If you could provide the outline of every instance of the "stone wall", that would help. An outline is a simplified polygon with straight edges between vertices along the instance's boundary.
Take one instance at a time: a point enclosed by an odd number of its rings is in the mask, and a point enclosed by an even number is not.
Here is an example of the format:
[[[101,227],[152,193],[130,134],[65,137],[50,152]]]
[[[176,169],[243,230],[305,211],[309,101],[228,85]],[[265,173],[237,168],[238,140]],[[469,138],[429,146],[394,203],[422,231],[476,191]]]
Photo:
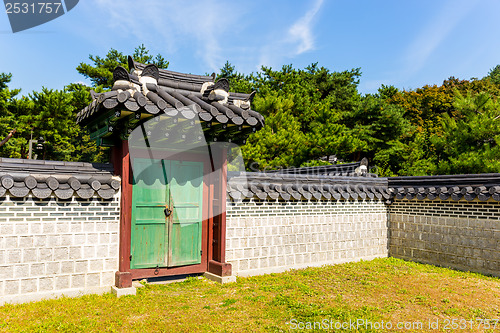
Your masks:
[[[232,264],[233,274],[243,276],[283,271],[288,269],[315,266],[387,256],[387,214],[386,207],[382,201],[372,200],[360,201],[356,200],[334,201],[260,201],[252,199],[244,201],[234,202],[229,201],[227,205],[226,261]]]
[[[389,206],[389,255],[394,257],[447,267],[493,275],[500,276],[500,202],[491,200],[484,202],[478,201],[424,200],[420,201],[412,200],[397,200]]]
[[[118,267],[119,191],[112,199],[106,200],[96,197],[85,200],[74,197],[69,200],[60,200],[53,196],[46,199],[38,199],[30,196],[23,198],[14,198],[8,195],[0,199],[0,304],[7,302],[23,302],[64,295],[73,296],[85,293],[97,293],[111,290],[110,286],[114,284],[114,274]]]

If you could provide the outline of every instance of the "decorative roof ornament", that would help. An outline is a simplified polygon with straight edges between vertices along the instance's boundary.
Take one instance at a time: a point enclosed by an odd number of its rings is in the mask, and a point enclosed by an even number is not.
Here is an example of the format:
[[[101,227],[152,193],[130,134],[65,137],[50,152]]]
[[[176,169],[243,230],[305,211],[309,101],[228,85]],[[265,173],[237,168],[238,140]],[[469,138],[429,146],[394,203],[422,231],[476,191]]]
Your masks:
[[[365,156],[360,162],[360,164],[355,170],[356,175],[362,176],[366,176],[368,172],[368,160]]]
[[[202,86],[200,92],[203,97],[207,98],[211,101],[215,101],[223,105],[228,103],[229,97],[229,82],[226,78],[222,78],[215,82],[205,82]]]

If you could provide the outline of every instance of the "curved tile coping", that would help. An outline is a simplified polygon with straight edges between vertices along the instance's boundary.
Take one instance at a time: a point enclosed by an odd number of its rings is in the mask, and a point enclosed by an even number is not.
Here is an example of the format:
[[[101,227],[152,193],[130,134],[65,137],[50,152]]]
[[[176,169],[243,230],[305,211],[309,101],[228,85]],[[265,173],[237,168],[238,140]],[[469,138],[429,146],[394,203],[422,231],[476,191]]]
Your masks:
[[[450,200],[457,201],[461,200],[472,201],[474,200],[485,201],[492,199],[496,201],[500,201],[500,174],[467,174],[465,175],[420,176],[410,177],[396,177],[388,178],[389,187],[393,189],[393,198],[397,200],[407,199],[410,200]]]
[[[61,200],[69,199],[75,195],[83,199],[88,199],[96,195],[104,199],[111,199],[121,187],[120,177],[113,176],[112,171],[112,166],[109,164],[94,164],[78,162],[67,162],[19,159],[0,158],[0,197],[8,194],[18,198],[25,197],[30,194],[39,199],[44,199],[54,195]]]
[[[393,191],[387,186],[387,178],[348,177],[338,176],[286,174],[274,173],[237,173],[229,172],[227,191],[231,199],[236,200],[243,200],[253,198],[257,198],[261,200],[282,200],[286,201],[295,200],[390,200]]]

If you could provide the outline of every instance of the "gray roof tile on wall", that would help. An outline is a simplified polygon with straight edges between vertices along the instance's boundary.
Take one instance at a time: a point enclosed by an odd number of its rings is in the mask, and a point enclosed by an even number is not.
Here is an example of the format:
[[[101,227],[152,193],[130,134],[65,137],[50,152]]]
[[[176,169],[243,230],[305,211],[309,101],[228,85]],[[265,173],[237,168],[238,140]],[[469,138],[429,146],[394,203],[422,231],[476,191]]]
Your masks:
[[[428,176],[400,177],[394,177],[388,178],[389,189],[393,189],[392,197],[397,200],[407,199],[408,200],[452,200],[457,201],[462,200],[471,201],[476,199],[480,201],[486,201],[492,199],[498,201],[500,192],[500,174],[467,174],[465,175],[450,175]]]
[[[15,197],[23,197],[27,196],[31,193],[34,197],[42,199],[49,197],[53,194],[60,199],[68,199],[75,195],[87,199],[95,195],[97,195],[104,199],[110,199],[120,189],[120,181],[115,177],[113,177],[113,167],[109,164],[96,164],[80,162],[70,162],[0,158],[0,196],[4,196],[8,193]]]
[[[355,177],[318,175],[298,174],[292,174],[273,172],[257,172],[259,173],[247,172],[242,173],[228,172],[228,194],[234,200],[239,200],[254,197],[261,200],[282,200],[286,201],[293,200],[357,200],[366,197],[376,198],[376,200],[382,200],[386,197],[387,178]],[[362,188],[357,185],[367,185]]]
[[[469,201],[476,200],[483,201],[492,200],[500,201],[500,174],[455,175],[415,177],[398,177],[382,178],[338,176],[301,174],[300,172],[291,174],[275,172],[241,173],[228,172],[228,196],[234,200],[254,198],[261,200],[361,200],[380,200],[390,204],[393,200],[451,200],[455,201],[464,200]]]

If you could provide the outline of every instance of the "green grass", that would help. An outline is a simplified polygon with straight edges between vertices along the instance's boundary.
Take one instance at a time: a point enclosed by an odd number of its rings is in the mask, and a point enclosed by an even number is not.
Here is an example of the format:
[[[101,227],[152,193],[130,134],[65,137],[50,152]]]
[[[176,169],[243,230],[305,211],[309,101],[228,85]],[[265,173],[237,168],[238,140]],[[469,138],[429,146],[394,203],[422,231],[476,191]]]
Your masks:
[[[137,296],[128,296],[116,298],[110,294],[58,299],[18,305],[6,305],[0,308],[0,332],[205,332],[252,332],[265,331],[274,332],[289,331],[293,322],[346,322],[362,319],[373,322],[399,322],[456,319],[500,318],[500,279],[409,262],[391,258],[315,268],[238,279],[236,283],[221,285],[204,279],[190,278],[183,282],[164,285],[148,285],[137,290]],[[360,331],[381,331],[363,327]]]

